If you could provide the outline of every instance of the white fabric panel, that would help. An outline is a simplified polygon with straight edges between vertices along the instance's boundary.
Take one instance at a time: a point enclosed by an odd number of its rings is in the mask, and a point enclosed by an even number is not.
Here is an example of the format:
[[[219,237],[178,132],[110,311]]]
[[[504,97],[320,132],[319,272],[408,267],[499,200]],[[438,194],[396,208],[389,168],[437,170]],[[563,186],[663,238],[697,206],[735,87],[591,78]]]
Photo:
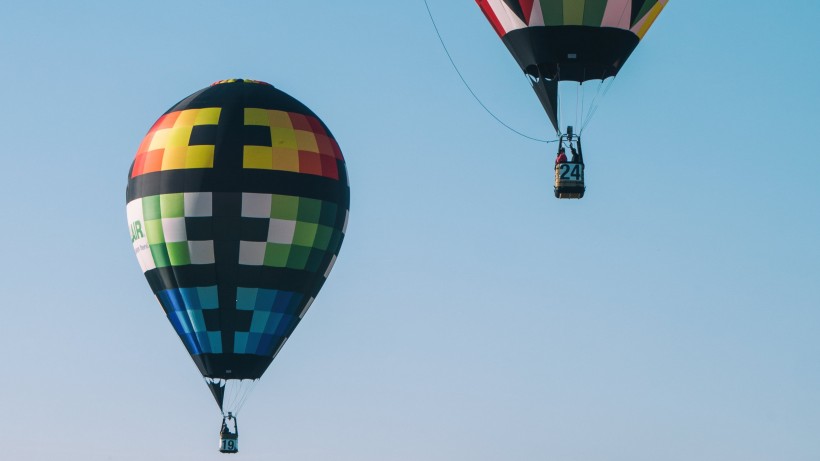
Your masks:
[[[142,203],[142,199],[137,199],[127,204],[127,218],[132,238],[132,244],[140,266],[144,273],[156,267],[151,253],[146,234]]]
[[[525,23],[513,12],[507,7],[503,0],[488,0],[488,3],[497,17],[505,32],[506,32],[527,27]]]
[[[271,243],[292,244],[296,225],[296,221],[276,219],[272,218],[269,225],[267,241]]]
[[[184,193],[184,213],[186,217],[207,217],[212,216],[212,192],[202,192],[200,193]]]
[[[344,221],[342,231],[343,234],[346,234],[346,231],[348,223],[349,214],[349,210],[346,210],[345,218]]]
[[[242,193],[242,207],[241,216],[245,217],[266,218],[270,218],[271,214],[271,209],[272,199],[270,194],[246,193]]]
[[[299,319],[303,318],[306,313],[311,306],[315,299],[314,297],[309,298],[309,299],[299,315]]]
[[[214,250],[213,241],[190,241],[188,242],[191,264],[211,264],[215,263]]]
[[[256,266],[260,266],[263,264],[266,247],[266,242],[258,242],[240,241],[239,264]]]
[[[161,220],[165,243],[174,242],[182,242],[187,240],[187,236],[185,222],[185,218],[162,218]]]
[[[530,26],[545,26],[541,4],[539,0],[535,0],[533,4],[533,8],[530,17]]]
[[[326,279],[329,275],[332,269],[335,264],[337,258],[336,255],[333,255],[331,260],[325,273],[324,274],[324,278]]]

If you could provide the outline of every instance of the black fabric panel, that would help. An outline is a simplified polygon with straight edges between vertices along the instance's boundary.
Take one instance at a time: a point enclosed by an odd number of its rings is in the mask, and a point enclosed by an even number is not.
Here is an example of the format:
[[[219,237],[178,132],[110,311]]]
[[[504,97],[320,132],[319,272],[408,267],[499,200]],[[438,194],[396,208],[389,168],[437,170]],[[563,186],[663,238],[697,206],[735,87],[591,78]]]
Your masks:
[[[244,169],[232,175],[227,175],[224,171],[213,169],[191,169],[169,170],[144,174],[130,180],[126,194],[126,201],[130,203],[133,199],[164,193],[197,192],[207,191],[222,192],[245,192],[299,196],[334,202],[346,208],[349,202],[349,194],[344,163],[336,161],[339,167],[340,180],[320,176],[276,170],[260,170]],[[343,203],[338,201],[340,197],[346,198]]]
[[[225,101],[235,101],[243,103],[249,103],[246,107],[293,112],[312,116],[320,120],[313,111],[294,98],[270,85],[264,84],[248,84],[239,80],[231,83],[223,83],[206,88],[195,93],[184,99],[169,109],[166,113],[188,109],[216,107],[224,107]],[[323,123],[326,133],[331,133]],[[223,121],[220,117],[220,126]]]
[[[637,17],[643,7],[648,0],[632,0],[631,14],[630,19],[630,26],[635,25]]]
[[[607,78],[616,75],[639,42],[638,36],[628,30],[606,27],[576,26],[535,26],[512,31],[503,36],[503,41],[522,69],[531,76],[564,81],[582,81]]]
[[[217,137],[218,129],[218,125],[195,125],[192,130],[189,140],[188,145],[215,145]]]
[[[241,265],[234,263],[234,271],[238,280],[251,281],[255,283],[243,283],[242,286],[250,286],[262,288],[297,292],[315,296],[318,291],[314,289],[313,277],[311,271],[276,267]],[[211,286],[217,283],[213,263],[204,265],[194,265],[178,266],[174,271],[169,267],[151,269],[145,273],[146,278],[154,293],[169,289]],[[322,255],[323,260],[322,264],[323,268],[332,258],[333,253],[328,251]],[[317,278],[324,282],[324,278],[320,275]],[[230,304],[235,306],[235,298]]]
[[[243,129],[244,145],[263,146],[271,147],[272,145],[270,126],[245,125]]]
[[[185,222],[187,239],[190,241],[207,241],[215,239],[212,225],[212,217],[186,217]]]
[[[242,241],[266,242],[267,240],[270,218],[252,218],[242,217],[241,222],[240,237]]]
[[[544,108],[552,124],[557,132],[561,132],[558,125],[558,116],[557,112],[558,106],[558,81],[540,78],[532,82],[532,86]]]
[[[224,399],[224,395],[225,387],[221,385],[217,382],[208,382],[208,385],[218,405],[222,410]]]
[[[203,354],[191,356],[199,369],[203,376],[214,378],[231,379],[256,379],[260,378],[274,358],[247,354],[234,354],[226,353],[224,354]]]
[[[170,267],[155,268],[144,273],[154,293],[163,290],[181,288],[212,286],[217,283],[213,264],[205,264],[201,265],[191,264],[193,265],[179,266],[175,270]]]
[[[522,22],[526,22],[524,17],[523,10],[518,0],[504,0],[505,4],[520,18]]]

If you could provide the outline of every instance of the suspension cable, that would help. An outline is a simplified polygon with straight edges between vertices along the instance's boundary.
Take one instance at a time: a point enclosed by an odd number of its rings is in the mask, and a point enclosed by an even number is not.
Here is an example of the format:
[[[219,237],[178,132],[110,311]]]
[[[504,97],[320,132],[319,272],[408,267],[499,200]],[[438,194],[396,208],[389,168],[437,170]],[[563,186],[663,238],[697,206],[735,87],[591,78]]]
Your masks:
[[[606,84],[602,81],[594,98],[591,104],[590,110],[579,132],[580,133],[588,124],[597,111],[600,106],[599,95],[600,99],[604,99],[612,86],[615,80],[615,75]],[[603,87],[603,91],[601,90]]]
[[[450,62],[464,85],[473,97],[485,111],[499,123],[511,131],[523,137],[537,142],[548,143],[556,142],[559,140],[547,140],[533,137],[520,132],[504,122],[491,111],[478,97],[467,82],[458,68],[446,46],[432,13],[427,0],[424,0],[425,5],[432,24],[440,42]]]

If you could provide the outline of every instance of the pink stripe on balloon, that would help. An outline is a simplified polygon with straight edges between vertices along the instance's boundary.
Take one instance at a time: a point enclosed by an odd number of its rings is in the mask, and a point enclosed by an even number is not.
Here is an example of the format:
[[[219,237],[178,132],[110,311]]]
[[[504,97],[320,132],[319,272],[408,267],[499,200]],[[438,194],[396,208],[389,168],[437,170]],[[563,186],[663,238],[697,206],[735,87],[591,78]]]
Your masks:
[[[604,27],[614,27],[629,30],[630,28],[630,18],[631,14],[632,0],[608,0],[601,26]]]

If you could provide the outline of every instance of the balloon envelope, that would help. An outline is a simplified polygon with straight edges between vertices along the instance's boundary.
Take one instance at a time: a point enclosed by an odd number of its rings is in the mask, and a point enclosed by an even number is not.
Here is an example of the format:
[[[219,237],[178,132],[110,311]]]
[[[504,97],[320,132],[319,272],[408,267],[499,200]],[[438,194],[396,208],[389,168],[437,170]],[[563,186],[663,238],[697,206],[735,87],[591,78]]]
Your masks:
[[[590,80],[602,80],[616,75],[669,0],[475,0],[523,71],[533,78],[533,86],[546,111],[557,131],[557,81],[583,82]]]
[[[330,130],[311,110],[287,94],[263,82],[237,79],[218,82],[185,98],[159,118],[142,141],[129,173],[126,202],[133,247],[144,275],[174,328],[222,407],[226,383],[259,379],[296,327],[324,283],[336,259],[343,240],[349,208],[349,188],[344,158]]]

